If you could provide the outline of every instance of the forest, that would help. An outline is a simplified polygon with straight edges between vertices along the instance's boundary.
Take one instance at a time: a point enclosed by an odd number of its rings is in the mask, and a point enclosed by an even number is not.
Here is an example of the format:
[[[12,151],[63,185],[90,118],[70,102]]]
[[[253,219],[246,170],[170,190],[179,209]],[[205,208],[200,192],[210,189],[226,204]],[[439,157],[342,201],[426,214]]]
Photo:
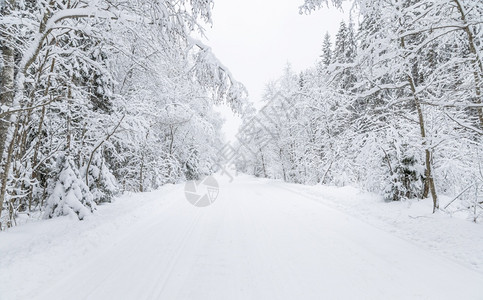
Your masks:
[[[18,218],[50,218],[73,214],[80,220],[124,192],[146,192],[168,184],[200,179],[219,170],[222,120],[214,106],[226,105],[244,118],[239,135],[237,146],[237,169],[244,173],[301,184],[352,185],[383,195],[386,201],[401,201],[417,198],[432,201],[433,211],[466,212],[472,221],[479,222],[483,213],[483,2],[470,0],[353,0],[350,22],[341,22],[336,36],[312,37],[321,40],[320,60],[307,70],[296,72],[288,65],[279,79],[268,83],[262,98],[263,109],[255,109],[244,88],[202,40],[205,25],[212,23],[213,0],[21,0],[2,0],[0,10],[0,229],[16,226]],[[301,15],[329,6],[340,8],[345,1],[304,0],[300,8]]]
[[[222,103],[238,110],[246,97],[244,87],[233,78],[228,70],[214,55],[208,46],[195,37],[205,34],[202,25],[211,22],[212,1],[198,0],[185,1],[33,0],[1,0],[0,39],[1,46],[0,77],[0,151],[2,155],[0,177],[0,228],[14,227],[19,216],[48,218],[74,214],[81,220],[96,209],[96,205],[111,201],[113,197],[127,191],[136,192],[150,191],[168,183],[176,183],[212,173],[223,119],[213,110],[214,105]]]
[[[238,168],[250,174],[302,184],[355,185],[384,196],[385,201],[400,201],[410,199],[431,199],[434,211],[467,212],[470,220],[476,222],[481,219],[483,208],[483,106],[482,102],[483,50],[483,2],[468,0],[359,0],[352,2],[355,13],[348,23],[341,22],[334,40],[327,34],[323,37],[320,61],[309,69],[296,74],[288,64],[279,79],[267,84],[263,98],[264,107],[260,110],[246,109],[240,133],[239,154],[237,164]],[[300,11],[304,14],[328,5],[340,7],[344,1],[306,0]],[[441,196],[446,197],[444,204],[440,205]]]

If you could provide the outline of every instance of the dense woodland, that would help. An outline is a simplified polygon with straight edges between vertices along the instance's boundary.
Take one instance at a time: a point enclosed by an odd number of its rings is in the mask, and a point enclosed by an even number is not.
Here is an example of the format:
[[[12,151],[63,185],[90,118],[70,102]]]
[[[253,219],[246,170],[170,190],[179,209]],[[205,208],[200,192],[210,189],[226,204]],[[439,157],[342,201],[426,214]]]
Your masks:
[[[198,178],[211,172],[219,142],[222,119],[213,109],[214,104],[224,103],[236,110],[240,108],[245,92],[243,86],[235,81],[227,70],[203,43],[192,37],[204,35],[201,24],[210,23],[213,3],[205,0],[171,1],[143,0],[139,1],[81,0],[1,0],[0,37],[1,56],[0,65],[0,151],[2,155],[0,177],[0,229],[15,225],[19,217],[39,217],[50,218],[63,215],[74,215],[81,219],[95,210],[98,204],[111,201],[114,196],[125,191],[141,192],[155,189],[163,184]]]
[[[155,189],[164,184],[196,179],[216,171],[222,119],[214,110],[214,105],[223,103],[243,115],[242,133],[249,131],[250,138],[239,144],[238,170],[259,176],[304,184],[358,185],[364,189],[382,194],[388,202],[418,198],[432,200],[434,211],[466,211],[473,221],[478,221],[483,211],[483,1],[468,0],[354,0],[350,23],[341,22],[336,37],[319,37],[322,47],[320,61],[310,69],[296,74],[288,64],[279,80],[267,84],[263,97],[264,109],[257,111],[245,102],[245,90],[196,36],[203,36],[203,25],[211,22],[212,0],[139,0],[2,0],[0,10],[0,229],[14,226],[20,217],[34,218],[73,215],[81,219],[95,210],[98,205],[125,191],[141,192]],[[340,8],[344,0],[306,0],[299,10],[303,14],[330,5]],[[449,200],[440,205],[443,196]]]
[[[483,83],[483,1],[468,0],[355,0],[353,5],[351,22],[341,22],[335,39],[329,36],[321,37],[322,49],[319,63],[312,68],[297,74],[287,65],[281,78],[266,85],[263,109],[246,111],[241,133],[253,137],[239,145],[243,154],[237,164],[243,171],[262,177],[282,179],[289,182],[305,184],[358,185],[363,188],[383,195],[388,202],[418,198],[433,202],[433,210],[466,211],[472,221],[478,221],[483,211]],[[307,13],[327,5],[341,6],[343,1],[306,0],[300,13]],[[446,197],[444,204],[439,201],[442,196]]]

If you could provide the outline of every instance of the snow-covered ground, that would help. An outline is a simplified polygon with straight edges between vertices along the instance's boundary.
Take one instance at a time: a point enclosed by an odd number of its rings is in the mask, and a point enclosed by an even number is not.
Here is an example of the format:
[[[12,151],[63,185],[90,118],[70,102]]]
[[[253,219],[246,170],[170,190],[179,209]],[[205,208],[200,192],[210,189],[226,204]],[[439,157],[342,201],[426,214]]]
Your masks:
[[[347,213],[376,227],[391,233],[416,244],[421,247],[457,261],[464,264],[468,267],[483,273],[483,224],[476,224],[472,222],[472,216],[466,211],[453,216],[442,212],[432,213],[432,200],[423,201],[415,200],[385,203],[380,196],[358,190],[352,187],[309,186],[293,185],[279,183],[280,188],[285,188],[336,209]],[[441,207],[453,199],[441,195]]]
[[[171,185],[150,193],[125,195],[112,204],[99,207],[96,214],[81,222],[63,218],[26,224],[0,233],[0,299],[483,299],[483,225],[440,214],[431,214],[430,202],[383,203],[378,197],[352,188],[312,187],[288,184],[241,175],[231,183],[219,176],[220,193],[216,202],[207,208],[194,207],[186,201],[182,185]]]

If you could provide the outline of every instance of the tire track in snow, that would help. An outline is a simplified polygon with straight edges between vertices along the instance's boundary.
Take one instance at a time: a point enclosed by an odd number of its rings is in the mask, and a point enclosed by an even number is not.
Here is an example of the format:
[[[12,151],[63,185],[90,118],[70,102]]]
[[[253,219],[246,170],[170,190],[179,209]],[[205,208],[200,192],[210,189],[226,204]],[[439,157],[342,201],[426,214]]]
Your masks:
[[[170,263],[164,276],[161,272],[156,282],[162,282],[162,285],[155,285],[152,290],[149,298],[154,299],[162,299],[162,295],[172,275],[174,270],[178,263],[180,259],[181,255],[185,253],[184,251],[187,245],[202,217],[202,211],[198,211],[195,218],[191,223],[188,228],[183,235],[183,236],[177,244],[178,244],[170,260]]]

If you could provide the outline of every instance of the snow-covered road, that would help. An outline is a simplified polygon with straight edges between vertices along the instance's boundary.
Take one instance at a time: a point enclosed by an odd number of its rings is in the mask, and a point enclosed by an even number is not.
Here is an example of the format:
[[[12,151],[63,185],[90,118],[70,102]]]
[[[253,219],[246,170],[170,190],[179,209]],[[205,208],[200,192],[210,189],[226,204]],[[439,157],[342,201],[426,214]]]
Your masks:
[[[130,220],[128,207],[117,203],[100,208],[99,214],[105,214],[104,218],[97,216],[72,230],[61,231],[46,246],[39,237],[33,245],[42,245],[42,250],[0,246],[11,260],[0,262],[0,271],[11,273],[0,275],[0,299],[257,299],[483,299],[483,275],[458,263],[426,250],[317,201],[306,197],[283,184],[244,176],[229,184],[222,180],[218,200],[212,205],[203,209],[192,206],[185,200],[182,186],[173,186],[165,193],[170,199],[160,200],[161,192],[145,194],[148,200],[138,200],[143,208],[132,213],[138,216]],[[0,242],[25,243],[32,240],[26,232],[31,232],[34,224],[0,235]],[[123,221],[119,221],[120,216],[109,215],[109,210],[124,213]],[[48,226],[56,227],[67,222],[53,220]],[[91,241],[88,246],[78,240]],[[106,227],[105,222],[111,222],[112,227]],[[22,281],[24,286],[13,287]]]

